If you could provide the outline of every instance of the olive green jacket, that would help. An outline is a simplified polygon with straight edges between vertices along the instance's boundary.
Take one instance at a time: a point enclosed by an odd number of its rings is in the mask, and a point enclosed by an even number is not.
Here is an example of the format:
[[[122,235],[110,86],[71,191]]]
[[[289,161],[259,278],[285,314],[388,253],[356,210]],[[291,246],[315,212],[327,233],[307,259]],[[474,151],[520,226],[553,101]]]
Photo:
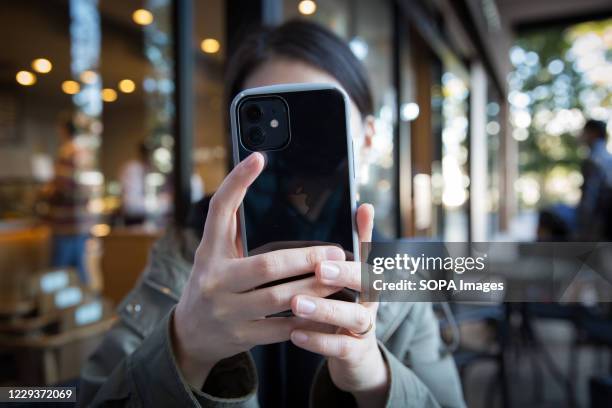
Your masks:
[[[118,308],[119,321],[108,333],[102,343],[83,368],[79,396],[80,406],[171,407],[233,407],[237,408],[258,407],[257,394],[258,382],[255,365],[249,353],[242,353],[222,361],[213,368],[202,390],[195,390],[182,378],[173,354],[169,327],[173,311],[190,273],[197,240],[193,233],[171,230],[153,246],[147,267],[138,283]],[[438,323],[429,303],[380,303],[377,319],[376,331],[381,351],[388,364],[391,380],[386,407],[465,407],[459,378],[452,356],[446,352],[440,338]],[[347,402],[355,404],[351,396],[335,387],[324,363],[315,376],[311,390],[311,405],[317,407],[345,406]]]

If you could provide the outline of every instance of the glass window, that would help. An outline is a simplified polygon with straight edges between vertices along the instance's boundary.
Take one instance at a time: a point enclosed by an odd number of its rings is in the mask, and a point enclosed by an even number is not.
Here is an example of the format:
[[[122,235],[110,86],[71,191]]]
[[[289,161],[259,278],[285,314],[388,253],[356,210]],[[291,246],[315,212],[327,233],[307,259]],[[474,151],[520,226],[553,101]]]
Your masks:
[[[359,201],[372,203],[376,209],[376,230],[388,237],[396,236],[396,205],[397,205],[393,138],[395,91],[392,80],[392,18],[390,5],[365,0],[349,1],[324,0],[315,2],[293,1],[284,2],[284,18],[288,19],[297,16],[310,18],[328,27],[346,40],[354,53],[364,64],[369,74],[374,98],[374,115],[376,131],[371,148],[356,152],[359,165]],[[311,3],[315,4],[314,11]]]
[[[500,173],[502,156],[501,149],[502,134],[500,108],[500,99],[498,92],[494,89],[489,89],[488,96],[488,101],[486,109],[487,119],[486,129],[487,139],[487,201],[486,205],[488,216],[488,222],[487,233],[488,237],[494,237],[500,230]]]
[[[103,105],[102,121],[103,129],[99,155],[101,171],[104,175],[107,193],[107,213],[117,215],[113,218],[116,224],[138,224],[142,221],[161,226],[165,224],[172,209],[173,129],[174,112],[173,51],[171,27],[171,0],[150,0],[133,3],[111,0],[100,2],[101,28],[100,86]]]
[[[194,88],[195,97],[193,162],[194,170],[192,177],[192,200],[197,200],[204,195],[209,195],[215,192],[228,171],[229,160],[231,156],[228,152],[229,140],[228,128],[226,124],[227,116],[227,110],[224,99],[224,66],[227,54],[227,45],[225,41],[225,0],[220,0],[194,1],[195,12],[194,43],[197,47],[195,51]]]
[[[411,203],[411,211],[401,214],[410,220],[411,224],[405,235],[423,237],[439,237],[443,228],[441,156],[441,138],[443,124],[441,80],[442,63],[419,33],[415,29],[410,29],[406,40],[407,44],[402,47],[401,71],[402,77],[402,104],[400,108],[400,121],[401,143],[408,145],[408,152],[402,151],[401,162],[402,189],[408,189],[407,185],[411,186],[411,193],[401,195],[403,200]],[[409,128],[404,124],[410,124]]]
[[[90,253],[90,236],[108,235],[112,226],[135,224],[163,227],[172,209],[173,130],[174,106],[173,53],[170,0],[152,0],[129,2],[117,0],[74,0],[52,3],[34,0],[26,2],[7,2],[0,15],[0,35],[3,53],[0,94],[0,161],[0,224],[8,219],[35,220],[34,225],[44,225],[51,236],[52,255],[47,265],[76,267],[86,282],[84,252]]]
[[[470,181],[469,176],[468,98],[469,92],[467,80],[461,69],[457,65],[444,64],[445,71],[442,76],[442,117],[443,121],[442,138],[442,202],[444,210],[444,240],[449,242],[458,241],[467,241],[469,230],[468,213],[469,185]]]

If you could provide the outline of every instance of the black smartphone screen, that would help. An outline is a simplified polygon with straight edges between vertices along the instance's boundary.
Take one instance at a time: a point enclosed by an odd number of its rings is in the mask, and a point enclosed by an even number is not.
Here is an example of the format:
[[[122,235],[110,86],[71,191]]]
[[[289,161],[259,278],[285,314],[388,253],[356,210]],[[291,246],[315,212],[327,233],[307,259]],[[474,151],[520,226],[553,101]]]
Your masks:
[[[351,141],[347,127],[346,100],[337,88],[322,89],[294,90],[282,92],[248,94],[233,104],[236,131],[234,135],[234,147],[237,152],[237,159],[241,161],[254,151],[261,151],[266,159],[265,169],[249,189],[243,202],[243,225],[248,255],[291,247],[327,244],[340,245],[347,254],[347,259],[352,259],[356,246],[353,222],[354,202],[351,183],[353,178]]]

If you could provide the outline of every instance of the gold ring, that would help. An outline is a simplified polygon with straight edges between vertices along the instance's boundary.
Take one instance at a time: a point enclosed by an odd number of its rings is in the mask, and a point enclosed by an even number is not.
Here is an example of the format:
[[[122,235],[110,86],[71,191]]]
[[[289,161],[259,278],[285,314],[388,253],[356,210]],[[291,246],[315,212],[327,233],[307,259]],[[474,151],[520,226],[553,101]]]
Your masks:
[[[362,331],[364,332],[357,333],[350,330],[349,330],[351,334],[361,337],[369,333],[372,329],[374,325],[373,319],[371,313],[370,315],[370,321],[369,325],[366,330]]]

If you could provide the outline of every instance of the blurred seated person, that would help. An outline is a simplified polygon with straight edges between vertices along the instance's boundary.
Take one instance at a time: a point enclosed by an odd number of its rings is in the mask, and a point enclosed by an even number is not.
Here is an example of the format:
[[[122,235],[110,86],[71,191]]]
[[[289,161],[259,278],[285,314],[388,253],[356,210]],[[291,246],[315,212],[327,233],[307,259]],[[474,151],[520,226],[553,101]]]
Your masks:
[[[571,240],[576,228],[575,209],[564,204],[557,204],[548,208],[541,210],[539,214],[537,232],[537,241],[542,242],[566,242]]]
[[[576,211],[576,219],[577,225],[576,238],[580,240],[595,241],[612,240],[612,155],[607,148],[606,122],[591,119],[586,122],[580,137],[581,142],[589,146],[589,155],[582,165],[582,173],[583,179],[581,199]]]
[[[150,172],[151,168],[149,161],[149,151],[145,143],[143,142],[138,144],[137,153],[137,157],[124,164],[120,172],[121,196],[121,214],[125,225],[132,225],[143,224],[146,220],[147,214],[145,202],[146,194],[146,175]]]
[[[264,168],[264,156],[256,151],[234,168],[211,198],[200,203],[189,228],[170,228],[152,251],[148,266],[138,283],[119,308],[119,320],[84,367],[78,398],[81,406],[172,407],[372,407],[465,407],[461,386],[452,355],[445,350],[439,331],[439,324],[430,303],[387,302],[348,302],[326,298],[344,288],[361,291],[360,264],[346,260],[346,253],[335,245],[322,245],[282,249],[243,257],[237,212],[246,192]],[[358,152],[368,148],[374,134],[372,97],[366,71],[344,41],[322,26],[310,22],[290,21],[280,26],[254,31],[237,50],[228,64],[228,100],[245,88],[284,83],[332,83],[344,89],[350,98],[351,117],[350,130]],[[362,203],[355,215],[360,242],[372,241],[374,208]],[[264,283],[306,274],[310,276],[263,288]],[[275,205],[294,205],[289,200],[277,196]],[[293,316],[268,317],[288,309]],[[312,227],[321,227],[322,220],[312,220]],[[295,220],[310,222],[304,217]]]
[[[84,169],[84,165],[87,161],[87,152],[75,142],[76,128],[71,118],[60,119],[58,130],[60,138],[60,145],[54,168],[54,177],[44,188],[43,194],[49,206],[46,218],[52,229],[52,267],[74,267],[77,271],[82,282],[87,284],[89,280],[85,261],[86,243],[89,236],[91,227],[95,224],[95,215],[89,212],[87,207],[91,193],[90,189],[79,180],[79,172]]]

